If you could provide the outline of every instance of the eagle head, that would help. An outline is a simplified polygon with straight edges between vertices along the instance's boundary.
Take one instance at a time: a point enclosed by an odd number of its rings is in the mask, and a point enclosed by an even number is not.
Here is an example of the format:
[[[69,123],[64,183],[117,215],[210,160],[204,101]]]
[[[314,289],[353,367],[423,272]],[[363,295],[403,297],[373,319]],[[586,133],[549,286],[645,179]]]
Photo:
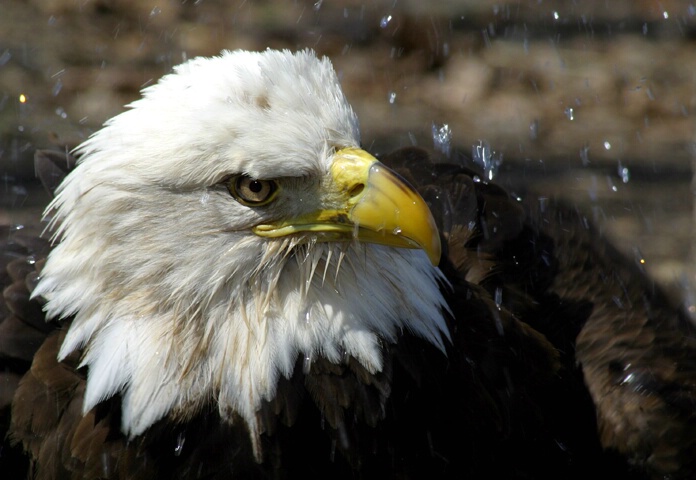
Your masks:
[[[445,280],[436,266],[440,255],[439,237],[432,217],[421,196],[360,147],[358,123],[329,61],[310,52],[268,51],[263,52],[227,51],[215,58],[195,58],[175,68],[75,150],[79,164],[63,182],[46,213],[55,244],[33,295],[47,298],[46,309],[49,318],[72,319],[58,358],[82,350],[82,365],[88,367],[84,411],[117,394],[122,397],[122,431],[133,438],[167,415],[185,415],[212,400],[226,420],[238,415],[245,420],[253,437],[258,430],[256,413],[263,401],[273,398],[279,376],[290,376],[298,359],[324,358],[339,364],[351,356],[372,373],[383,368],[382,343],[394,342],[404,329],[442,348],[448,335],[443,316],[446,307],[438,285]]]

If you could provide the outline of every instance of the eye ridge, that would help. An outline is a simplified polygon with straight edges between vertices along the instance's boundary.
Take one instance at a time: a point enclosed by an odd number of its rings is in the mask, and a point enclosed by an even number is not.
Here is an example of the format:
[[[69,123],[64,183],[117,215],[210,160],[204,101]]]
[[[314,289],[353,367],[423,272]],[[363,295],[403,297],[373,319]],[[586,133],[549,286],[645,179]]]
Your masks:
[[[238,175],[228,180],[227,185],[228,190],[233,197],[242,204],[249,206],[258,206],[266,204],[273,200],[278,190],[278,183],[274,180],[257,179],[244,175]]]

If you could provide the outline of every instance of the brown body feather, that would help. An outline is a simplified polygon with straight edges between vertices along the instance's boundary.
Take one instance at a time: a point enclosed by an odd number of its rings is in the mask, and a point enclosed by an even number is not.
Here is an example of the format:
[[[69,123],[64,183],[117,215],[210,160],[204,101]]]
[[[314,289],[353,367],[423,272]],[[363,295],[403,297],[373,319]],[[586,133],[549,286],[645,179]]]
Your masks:
[[[576,211],[551,205],[543,211],[533,204],[525,206],[494,185],[475,180],[473,172],[449,164],[431,164],[423,150],[405,148],[382,159],[414,184],[429,203],[444,239],[442,268],[452,285],[445,292],[452,314],[448,321],[452,337],[446,356],[427,342],[404,332],[396,344],[384,344],[385,367],[372,375],[351,357],[336,365],[324,359],[298,359],[293,377],[281,380],[276,397],[260,409],[264,461],[256,462],[244,423],[224,424],[212,404],[183,417],[166,418],[130,442],[120,432],[120,398],[104,401],[85,415],[81,414],[85,379],[76,354],[59,364],[56,358],[66,325],[45,324],[38,300],[28,301],[48,245],[5,228],[2,271],[5,319],[0,323],[5,429],[10,418],[7,398],[14,397],[9,430],[14,449],[6,442],[0,457],[4,469],[18,478],[27,467],[35,478],[293,478],[301,475],[334,478],[420,478],[424,477],[587,478],[590,474],[621,478],[687,478],[695,473],[696,332],[679,310],[672,307],[641,270],[609,247]],[[65,156],[42,154],[44,182],[50,190],[58,184]],[[32,462],[20,456],[20,447]]]

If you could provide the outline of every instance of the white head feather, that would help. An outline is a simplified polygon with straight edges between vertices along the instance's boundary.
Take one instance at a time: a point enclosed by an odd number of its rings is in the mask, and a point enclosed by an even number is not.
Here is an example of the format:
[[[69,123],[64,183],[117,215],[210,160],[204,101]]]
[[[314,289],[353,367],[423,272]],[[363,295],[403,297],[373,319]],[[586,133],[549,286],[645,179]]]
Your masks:
[[[274,396],[279,375],[289,376],[300,355],[310,359],[321,355],[337,363],[352,355],[370,372],[382,369],[380,341],[392,342],[405,328],[441,347],[446,328],[442,314],[444,302],[437,286],[442,276],[422,251],[356,243],[340,244],[313,242],[311,235],[281,239],[260,238],[249,230],[268,214],[240,204],[216,184],[230,175],[243,173],[256,178],[297,177],[296,189],[276,203],[288,214],[302,213],[301,193],[328,172],[334,148],[359,146],[358,121],[344,96],[330,62],[307,52],[268,51],[262,53],[224,52],[219,57],[192,59],[143,92],[143,96],[78,148],[79,165],[60,186],[57,197],[47,210],[58,244],[49,257],[34,295],[46,297],[48,317],[74,317],[60,352],[61,359],[76,349],[84,348],[83,364],[89,367],[84,411],[117,393],[123,396],[122,430],[134,437],[168,414],[183,414],[213,399],[226,419],[236,413],[246,420],[254,440],[257,434],[256,412],[263,401]]]

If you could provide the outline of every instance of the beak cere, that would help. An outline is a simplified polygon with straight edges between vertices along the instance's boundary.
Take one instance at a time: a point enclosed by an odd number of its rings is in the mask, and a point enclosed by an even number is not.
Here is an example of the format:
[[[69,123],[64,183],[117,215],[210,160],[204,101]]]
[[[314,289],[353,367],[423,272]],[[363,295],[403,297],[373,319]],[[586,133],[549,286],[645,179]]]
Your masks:
[[[253,230],[257,235],[268,237],[279,237],[301,232],[317,232],[319,241],[343,241],[354,239],[363,242],[373,243],[402,248],[419,248],[425,251],[433,265],[439,264],[441,252],[440,240],[436,224],[426,203],[413,188],[364,150],[353,148],[347,148],[336,152],[330,170],[331,180],[327,191],[321,193],[327,200],[321,209],[290,219],[256,226]]]

